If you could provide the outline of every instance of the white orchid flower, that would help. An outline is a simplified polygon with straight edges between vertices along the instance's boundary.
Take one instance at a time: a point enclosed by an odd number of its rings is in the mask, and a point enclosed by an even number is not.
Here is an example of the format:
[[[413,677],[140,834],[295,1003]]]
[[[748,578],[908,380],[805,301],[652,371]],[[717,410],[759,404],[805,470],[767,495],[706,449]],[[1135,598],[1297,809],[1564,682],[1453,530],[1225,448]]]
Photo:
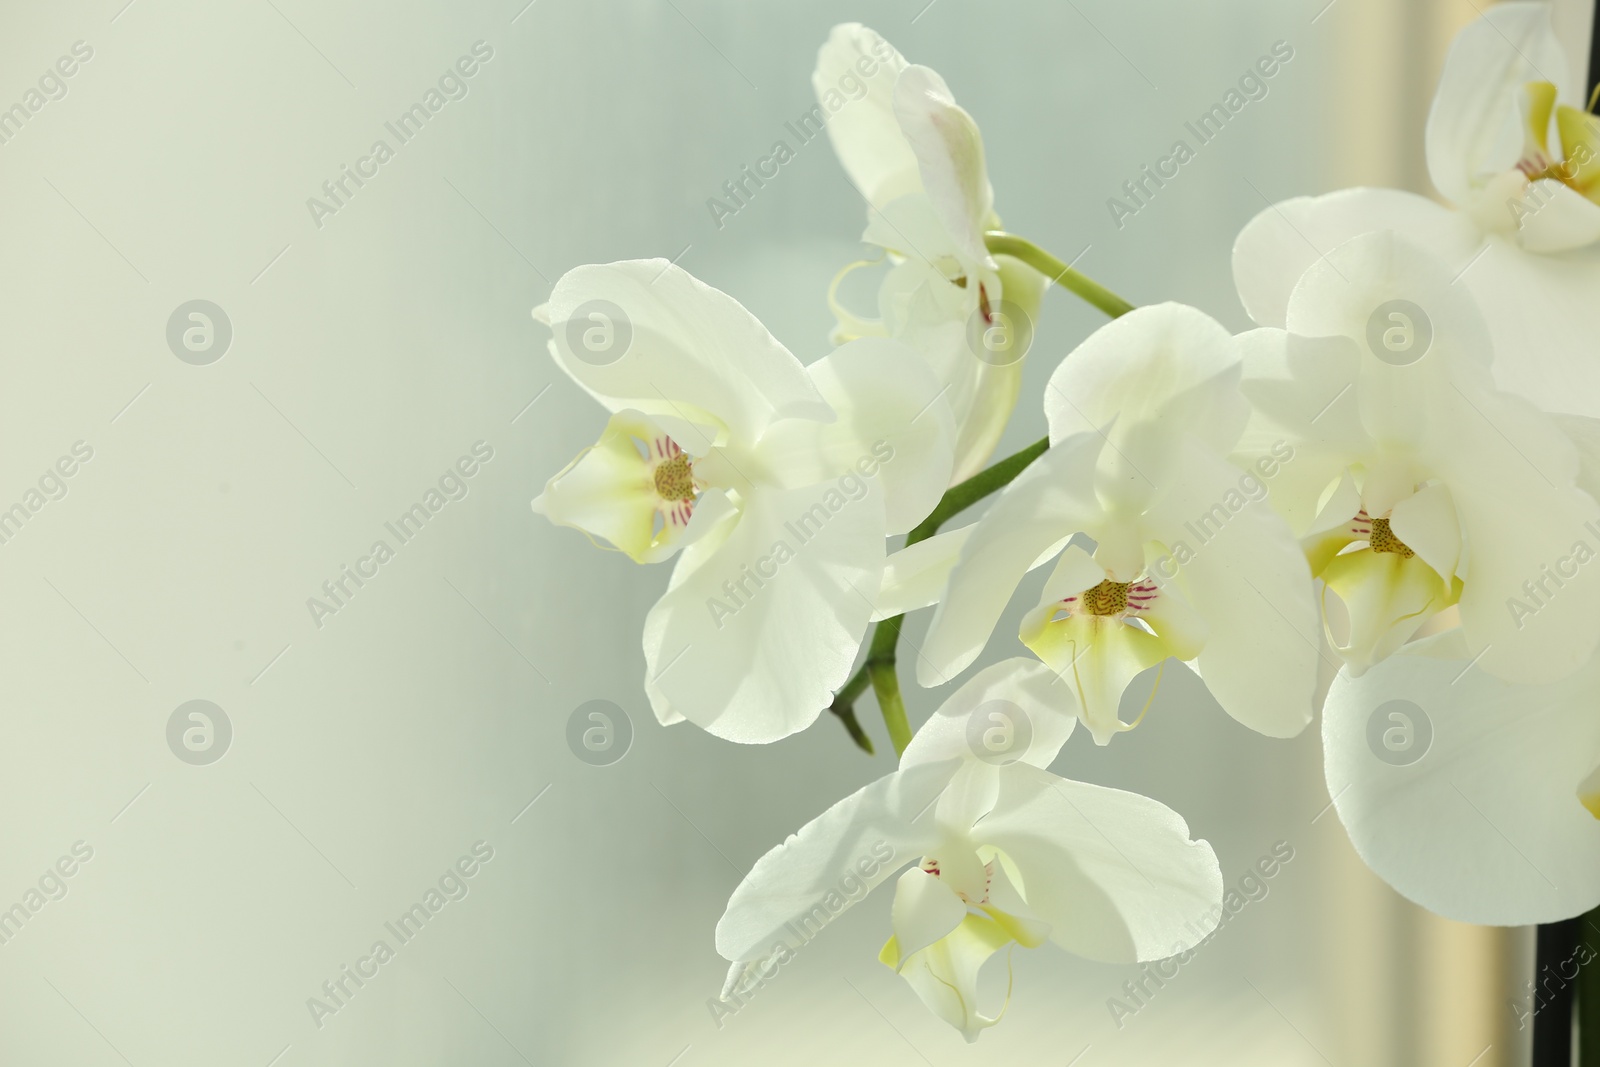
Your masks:
[[[1600,683],[1600,658],[1560,681],[1539,685],[1511,685],[1460,661],[1471,653],[1461,630],[1455,630],[1414,643],[1359,678],[1340,676],[1325,703],[1323,731],[1328,789],[1352,842],[1368,866],[1403,895],[1443,917],[1474,924],[1517,925],[1553,922],[1585,912],[1600,903],[1600,721],[1594,695]]]
[[[1578,450],[1550,419],[1521,398],[1496,390],[1490,375],[1491,347],[1473,300],[1436,258],[1391,233],[1373,233],[1349,241],[1309,268],[1295,285],[1286,312],[1287,331],[1263,330],[1244,336],[1249,353],[1244,389],[1257,413],[1242,453],[1261,452],[1269,440],[1288,440],[1298,456],[1271,484],[1273,500],[1305,542],[1313,571],[1344,604],[1349,616],[1349,640],[1340,651],[1356,674],[1389,655],[1437,613],[1457,603],[1468,649],[1485,671],[1510,680],[1535,681],[1567,674],[1586,662],[1600,641],[1600,577],[1580,573],[1571,560],[1578,541],[1595,542],[1600,506],[1578,486]]]
[[[1286,522],[1269,507],[1261,477],[1276,466],[1241,471],[1225,459],[1244,429],[1249,410],[1238,388],[1242,350],[1222,326],[1195,309],[1168,303],[1136,310],[1102,327],[1061,363],[1045,395],[1052,447],[1010,485],[976,526],[944,536],[940,543],[957,558],[919,658],[918,680],[925,686],[937,685],[975,661],[1024,574],[1042,559],[1058,558],[1038,605],[1023,621],[1021,639],[1073,689],[1082,719],[1100,745],[1132,726],[1118,718],[1119,699],[1135,675],[1170,658],[1192,661],[1223,709],[1242,723],[1269,736],[1292,737],[1310,721],[1319,634],[1308,565]],[[905,598],[906,585],[926,590],[925,571],[937,571],[939,548],[928,548],[880,601]],[[1095,543],[1093,554],[1067,540],[1084,533]]]
[[[813,84],[833,146],[852,184],[868,202],[868,225],[862,239],[886,251],[895,264],[880,284],[878,320],[855,316],[837,301],[838,278],[829,297],[839,321],[835,342],[867,336],[891,336],[907,341],[928,359],[946,392],[959,427],[953,482],[980,471],[998,442],[1019,393],[1022,365],[1047,282],[1041,274],[1011,257],[990,255],[984,233],[999,228],[979,128],[934,70],[909,63],[885,39],[869,28],[853,23],[836,26],[819,52]]]
[[[985,246],[984,232],[998,228],[980,131],[974,118],[957,104],[946,82],[931,68],[910,63],[874,30],[855,23],[836,26],[819,52],[812,84],[822,106],[830,111],[828,93],[838,93],[843,85],[866,83],[861,99],[843,101],[827,123],[830,139],[850,179],[870,205],[866,242],[937,267],[948,279],[966,278],[974,300],[998,299],[996,263]]]
[[[1324,705],[1323,736],[1328,790],[1355,847],[1369,867],[1407,897],[1445,917],[1478,924],[1515,925],[1555,922],[1600,905],[1600,715],[1595,715],[1594,692],[1600,681],[1600,653],[1567,677],[1532,685],[1507,683],[1474,664],[1464,630],[1459,627],[1412,643],[1359,678],[1344,673],[1335,681]],[[1600,422],[1568,417],[1581,449],[1579,486],[1592,495],[1600,490]],[[1591,529],[1558,567],[1561,573],[1587,568],[1600,556],[1600,530]],[[1566,590],[1542,575],[1544,600],[1537,591],[1528,603],[1549,604]]]
[[[916,735],[895,771],[842,800],[762,857],[734,892],[717,927],[717,950],[733,963],[723,995],[728,997],[748,973],[791,958],[838,914],[899,871],[891,913],[892,933],[878,958],[903,976],[927,1006],[971,1041],[1000,1018],[980,1011],[977,974],[989,957],[1015,943],[1031,949],[1048,941],[1087,959],[1122,963],[1164,958],[1189,948],[1216,927],[1223,887],[1215,855],[1205,841],[1191,841],[1183,818],[1154,800],[1132,793],[1063,779],[1046,770],[1073,728],[1070,691],[1037,662],[1013,660],[993,665],[960,687]],[[987,730],[1023,730],[997,751],[978,739]]]
[[[863,637],[884,564],[886,536],[909,530],[935,506],[948,480],[954,431],[949,410],[922,359],[895,341],[863,339],[804,367],[738,302],[661,259],[577,267],[563,276],[535,317],[551,326],[550,352],[560,368],[614,414],[599,441],[550,480],[533,510],[609,543],[641,563],[679,554],[669,587],[645,620],[646,691],[663,724],[687,719],[720,737],[747,743],[768,743],[810,725],[846,679]]]
[[[1589,357],[1593,344],[1590,309],[1600,282],[1600,119],[1585,111],[1577,81],[1570,78],[1547,3],[1498,3],[1461,32],[1449,53],[1426,128],[1426,158],[1434,185],[1452,207],[1398,190],[1360,188],[1282,202],[1263,211],[1240,233],[1234,251],[1234,274],[1244,306],[1258,324],[1282,328],[1293,284],[1320,255],[1362,233],[1392,229],[1442,258],[1477,298],[1495,342],[1497,381],[1547,410],[1600,415],[1600,362]]]

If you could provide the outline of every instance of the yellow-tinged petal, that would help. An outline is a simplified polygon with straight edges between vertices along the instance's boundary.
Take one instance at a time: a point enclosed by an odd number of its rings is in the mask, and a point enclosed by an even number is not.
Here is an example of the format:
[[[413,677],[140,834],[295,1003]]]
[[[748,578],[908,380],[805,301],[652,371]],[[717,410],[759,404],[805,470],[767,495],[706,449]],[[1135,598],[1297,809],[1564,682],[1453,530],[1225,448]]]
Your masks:
[[[1348,525],[1319,534],[1314,534],[1302,539],[1302,547],[1313,575],[1319,575],[1355,538]]]
[[[1026,903],[1019,885],[1020,877],[1015,871],[1012,861],[1002,852],[993,849],[994,853],[990,869],[992,873],[988,901],[980,906],[981,910],[1002,927],[1011,938],[1026,948],[1036,948],[1048,940],[1052,929],[1050,924],[1036,917]]]
[[[900,970],[910,957],[948,935],[963,919],[967,912],[966,904],[953,888],[938,876],[922,868],[914,867],[905,871],[898,880],[891,915],[895,935],[890,942],[896,946],[897,958],[888,965]]]
[[[830,283],[827,294],[827,302],[836,319],[836,325],[830,336],[830,341],[837,346],[859,338],[888,336],[889,331],[882,319],[873,319],[856,313],[844,305],[839,298],[838,292],[841,285],[850,274],[864,267],[874,266],[882,261],[881,253],[878,257],[854,261],[839,270]]]
[[[1582,804],[1596,819],[1600,819],[1600,766],[1597,766],[1579,785],[1577,789],[1578,798]]]
[[[657,492],[651,463],[634,443],[657,436],[645,420],[628,411],[611,417],[598,442],[549,480],[543,493],[533,501],[533,509],[557,524],[571,527],[607,541],[637,562],[653,562],[677,547],[671,535],[683,529],[666,522],[657,536],[660,497]]]
[[[1553,28],[1549,3],[1497,3],[1457,35],[1446,58],[1425,130],[1425,148],[1429,172],[1440,193],[1450,201],[1461,204],[1483,176],[1511,169],[1522,151],[1523,141],[1514,105],[1528,82],[1549,79],[1559,86],[1568,85],[1567,64],[1562,45]]]
[[[1461,582],[1446,583],[1421,557],[1394,551],[1375,551],[1363,548],[1334,557],[1319,575],[1344,604],[1350,618],[1348,644],[1339,650],[1356,675],[1393,653],[1430,618],[1459,599]]]
[[[1563,105],[1556,109],[1556,124],[1561,138],[1565,160],[1559,167],[1562,180],[1591,201],[1600,203],[1600,117]]]
[[[1547,81],[1535,81],[1524,84],[1523,108],[1526,125],[1525,135],[1531,148],[1536,146],[1541,154],[1548,155],[1548,133],[1551,116],[1556,104],[1557,86]]]
[[[1035,919],[1012,914],[992,905],[982,905],[981,910],[1004,930],[1010,938],[1026,948],[1037,948],[1049,939],[1050,928],[1048,924]]]
[[[963,395],[970,395],[970,404],[957,413],[960,433],[956,449],[957,467],[952,476],[952,484],[980,472],[993,454],[1016,404],[1021,386],[1024,361],[1038,324],[1044,291],[1050,282],[1043,275],[1011,257],[996,257],[999,266],[1000,292],[986,294],[991,305],[998,307],[1002,296],[1008,306],[1000,309],[1006,315],[1020,314],[1026,321],[1007,323],[1007,336],[1018,354],[1015,359],[984,360],[975,356],[970,316],[963,322],[962,373],[972,384],[963,383]]]
[[[1052,622],[1055,605],[1047,605],[1030,614],[1019,635],[1026,646],[1063,678],[1078,698],[1081,717],[1099,745],[1106,745],[1115,734],[1132,728],[1117,717],[1120,700],[1129,683],[1144,670],[1164,661],[1171,652],[1164,641],[1120,617],[1075,614]]]
[[[904,959],[899,971],[928,1008],[960,1031],[969,1043],[975,1041],[982,1031],[998,1022],[1004,1012],[1004,1005],[995,1016],[985,1016],[978,1009],[978,973],[983,964],[998,951],[1012,943],[1013,938],[1000,923],[988,917],[969,914],[948,936]],[[879,954],[880,961],[892,967],[901,955],[895,938],[891,937]]]

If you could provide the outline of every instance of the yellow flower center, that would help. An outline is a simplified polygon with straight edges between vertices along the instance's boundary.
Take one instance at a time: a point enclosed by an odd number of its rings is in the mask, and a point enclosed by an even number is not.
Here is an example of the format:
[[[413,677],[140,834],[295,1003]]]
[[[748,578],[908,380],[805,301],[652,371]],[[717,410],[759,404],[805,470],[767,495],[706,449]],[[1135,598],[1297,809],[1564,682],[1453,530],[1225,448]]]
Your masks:
[[[693,499],[696,495],[690,457],[687,453],[678,452],[656,466],[653,472],[654,485],[657,493],[663,501],[684,501]]]
[[[1415,551],[1393,534],[1388,517],[1371,519],[1371,529],[1369,543],[1371,550],[1375,552],[1399,554],[1404,558],[1415,557]]]
[[[1113,616],[1122,614],[1128,609],[1129,591],[1133,583],[1119,582],[1105,579],[1095,586],[1085,591],[1079,596],[1083,611],[1096,616]]]
[[[1556,103],[1557,88],[1549,82],[1531,82],[1524,86],[1524,111],[1526,120],[1523,157],[1516,166],[1529,181],[1548,179],[1560,182],[1592,201],[1600,202],[1600,135],[1600,122],[1593,113],[1600,90],[1590,99],[1587,111]],[[1561,144],[1561,158],[1557,159],[1548,142],[1547,131],[1553,115]]]

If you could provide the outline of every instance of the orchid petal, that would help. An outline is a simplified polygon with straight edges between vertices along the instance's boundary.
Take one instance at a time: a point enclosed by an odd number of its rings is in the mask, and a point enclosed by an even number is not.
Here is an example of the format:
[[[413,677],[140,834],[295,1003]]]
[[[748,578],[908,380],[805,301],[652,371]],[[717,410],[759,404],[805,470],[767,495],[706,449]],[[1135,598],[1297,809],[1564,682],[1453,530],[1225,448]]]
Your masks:
[[[603,538],[638,562],[652,562],[671,554],[680,547],[673,539],[654,543],[659,500],[647,463],[633,442],[641,436],[651,437],[653,428],[635,413],[619,413],[610,419],[599,441],[547,482],[544,492],[532,502],[533,510],[556,523]]]
[[[895,198],[882,207],[872,206],[861,240],[917,262],[950,281],[965,275],[969,268],[963,261],[956,245],[935,205],[926,193],[920,191]]]
[[[1048,383],[1044,404],[1052,443],[1085,431],[1109,433],[1115,450],[1131,454],[1128,460],[1150,474],[1157,456],[1171,451],[1171,439],[1189,433],[1222,453],[1230,450],[1243,430],[1250,410],[1238,392],[1241,354],[1227,330],[1204,313],[1182,304],[1166,303],[1136,309],[1100,327],[1061,362]]]
[[[892,553],[886,563],[883,582],[872,618],[877,621],[937,604],[942,596],[967,540],[979,525],[972,524],[943,532]],[[1044,548],[1029,567],[1030,571],[1056,558],[1068,540],[1064,537]]]
[[[907,64],[899,52],[875,31],[856,22],[836,25],[819,51],[812,83],[821,108],[832,102],[827,96],[856,81],[867,86],[861,98],[846,99],[825,122],[829,139],[850,180],[868,201],[879,209],[901,196],[922,190],[916,157],[903,137],[894,110],[894,86]]]
[[[1429,619],[1455,602],[1458,593],[1422,559],[1391,552],[1375,552],[1365,548],[1336,556],[1319,575],[1344,604],[1349,617],[1350,634],[1347,646],[1338,649],[1353,673],[1358,675],[1397,651]]]
[[[890,554],[885,566],[883,579],[872,617],[874,621],[907,613],[937,603],[965,544],[978,525],[974,523],[952,530],[948,530]]]
[[[1273,504],[1298,536],[1317,534],[1345,524],[1360,508],[1360,493],[1347,472],[1351,457],[1368,453],[1374,447],[1361,422],[1359,396],[1360,354],[1348,338],[1303,338],[1273,329],[1259,329],[1240,336],[1240,344],[1246,355],[1242,390],[1252,403],[1253,413],[1235,457],[1240,466],[1251,470],[1270,485]]]
[[[1391,510],[1390,522],[1393,533],[1446,581],[1454,578],[1462,550],[1461,523],[1448,487],[1441,483],[1428,486],[1395,504]]]
[[[1035,660],[1019,657],[993,664],[976,673],[947,698],[941,707],[920,727],[900,759],[902,767],[960,757],[1008,764],[1017,761],[1048,768],[1076,725],[1076,705],[1069,687],[1051,670]]]
[[[1018,763],[1004,769],[999,803],[980,825],[978,836],[1008,857],[1020,873],[1029,910],[1050,926],[1050,939],[1059,946],[1090,959],[1116,963],[1160,959],[1198,942],[1216,926],[1222,895],[1221,875],[1214,852],[1206,842],[1190,840],[1188,826],[1176,812],[1152,799],[1132,793],[1058,778],[1047,772]]]
[[[1600,205],[1583,194],[1555,180],[1546,178],[1529,184],[1524,191],[1525,206],[1519,211],[1518,243],[1528,252],[1539,254],[1560,253],[1585,247],[1600,239]],[[1592,122],[1594,116],[1585,116]]]
[[[1290,738],[1310,723],[1317,673],[1320,632],[1309,567],[1285,520],[1250,490],[1252,478],[1200,448],[1185,448],[1172,488],[1145,518],[1153,537],[1170,546],[1182,540],[1191,551],[1155,574],[1161,579],[1176,571],[1163,586],[1174,585],[1203,621],[1204,643],[1196,656],[1199,673],[1222,708],[1245,726],[1269,736]],[[1163,628],[1152,618],[1158,635]]]
[[[889,534],[904,533],[923,519],[938,502],[950,480],[955,427],[939,385],[922,359],[908,346],[889,339],[865,338],[842,346],[806,368],[821,395],[839,415],[836,421],[828,424],[791,419],[775,424],[759,443],[760,462],[789,485],[807,485],[831,479],[852,499],[862,492],[862,480],[876,480],[884,494]]]
[[[1172,652],[1164,640],[1119,617],[1106,617],[1074,614],[1058,619],[1052,618],[1059,606],[1051,602],[1029,614],[1023,623],[1020,636],[1024,644],[1061,677],[1062,683],[1075,697],[1084,723],[1100,746],[1130,726],[1119,719],[1119,706],[1124,692],[1137,675],[1167,659]]]
[[[776,418],[798,418],[829,422],[834,416],[798,361],[737,301],[664,260],[634,260],[574,267],[557,281],[546,308],[552,336],[548,346],[559,367],[611,411],[633,408],[650,415],[702,423],[701,412],[722,424],[736,441],[753,442]],[[685,436],[678,444],[696,454],[721,441],[701,441]]]
[[[929,1010],[960,1031],[969,1043],[977,1040],[982,1031],[998,1022],[1000,1016],[983,1016],[978,1009],[978,973],[984,963],[1013,940],[1008,931],[992,918],[968,914],[948,936],[921,951],[908,956],[900,951],[895,938],[891,938],[880,954],[880,961],[897,968]]]
[[[939,842],[935,820],[925,814],[960,764],[954,760],[909,768],[880,778],[840,801],[761,857],[735,890],[716,928],[716,951],[733,962],[767,959],[780,943],[796,949],[812,938],[823,926]]]
[[[1048,450],[1002,492],[975,532],[968,538],[950,578],[947,591],[935,614],[918,665],[918,681],[926,687],[938,684],[969,666],[981,651],[1018,583],[1044,550],[1059,543],[1094,519],[1100,510],[1093,491],[1094,466],[1104,442],[1097,435],[1087,434],[1067,439]]]
[[[1289,298],[1296,284],[1309,268],[1345,242],[1368,232],[1391,230],[1434,252],[1456,272],[1467,266],[1483,247],[1482,234],[1471,220],[1413,192],[1354,187],[1318,197],[1299,197],[1273,204],[1256,215],[1236,237],[1232,255],[1234,281],[1248,315],[1261,326],[1285,327]]]
[[[1289,332],[1304,337],[1345,337],[1361,352],[1359,386],[1363,422],[1369,435],[1380,444],[1414,441],[1430,431],[1430,400],[1452,393],[1451,382],[1487,383],[1493,352],[1478,306],[1464,287],[1455,286],[1443,260],[1396,233],[1384,232],[1355,237],[1306,271],[1291,296],[1287,319]]]
[[[980,472],[991,458],[1007,426],[1019,396],[1027,352],[1015,359],[995,361],[978,355],[972,336],[972,315],[961,320],[959,352],[964,366],[953,378],[970,383],[961,399],[952,399],[952,404],[959,412],[960,435],[956,448],[957,460],[952,485]],[[1005,301],[1000,313],[1023,316],[1026,321],[1007,325],[1013,338],[1025,331],[1030,339],[1041,315],[1042,296],[1049,282],[1042,274],[1010,257],[1000,255],[996,258]]]
[[[1014,868],[1013,861],[1003,853],[996,851],[990,866],[991,875],[987,902],[978,906],[984,913],[1001,925],[1012,938],[1025,948],[1036,948],[1049,940],[1050,925],[1035,915],[1022,895],[1012,873]]]
[[[920,65],[910,65],[900,74],[894,89],[894,111],[904,135],[916,157],[924,189],[964,265],[997,269],[983,241],[993,207],[993,191],[988,178],[981,135],[974,119],[956,103],[946,83],[935,71]]]
[[[1600,716],[1595,716],[1593,692],[1600,683],[1600,660],[1558,682],[1528,687],[1506,683],[1455,657],[1468,654],[1457,630],[1416,643],[1358,677],[1340,676],[1325,703],[1323,734],[1328,789],[1356,850],[1371,869],[1406,897],[1447,918],[1476,924],[1529,925],[1566,919],[1600,904],[1600,821],[1584,807],[1578,788],[1600,760]]]
[[[1474,655],[1482,651],[1481,667],[1488,672],[1511,681],[1536,682],[1565,676],[1585,664],[1600,645],[1600,569],[1582,566],[1600,547],[1600,503],[1574,486],[1578,471],[1577,450],[1542,413],[1518,398],[1502,396],[1498,405],[1480,398],[1481,417],[1492,428],[1461,442],[1451,455],[1452,468],[1442,471],[1451,491],[1468,547],[1462,567],[1461,620]],[[1534,609],[1523,615],[1516,605]]]
[[[1566,176],[1576,190],[1593,201],[1596,185],[1600,183],[1600,118],[1589,112],[1563,105],[1556,109],[1555,117],[1567,170]]]
[[[1594,296],[1600,289],[1600,244],[1556,255],[1533,253],[1506,242],[1496,242],[1461,278],[1477,299],[1489,324],[1496,355],[1494,377],[1501,389],[1523,396],[1546,411],[1600,416],[1600,362],[1591,354],[1600,319]]]
[[[899,957],[892,965],[897,971],[904,967],[908,958],[947,936],[960,924],[967,914],[967,905],[942,879],[919,868],[910,868],[902,873],[897,882],[891,913],[894,936],[892,940]]]
[[[681,715],[717,736],[743,743],[767,743],[789,735],[813,723],[847,678],[866,629],[872,594],[881,582],[885,534],[882,492],[870,482],[861,499],[849,499],[831,483],[791,490],[763,490],[750,496],[726,541],[673,584],[645,617],[646,694],[658,716]]]

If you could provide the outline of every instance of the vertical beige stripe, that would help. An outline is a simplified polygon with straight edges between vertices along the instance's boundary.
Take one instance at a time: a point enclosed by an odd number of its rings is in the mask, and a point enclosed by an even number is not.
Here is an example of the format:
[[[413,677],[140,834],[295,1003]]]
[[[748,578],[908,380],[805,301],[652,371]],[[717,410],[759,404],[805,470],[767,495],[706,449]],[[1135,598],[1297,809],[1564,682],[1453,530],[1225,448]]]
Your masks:
[[[1326,24],[1340,56],[1339,69],[1344,73],[1339,97],[1330,101],[1331,129],[1342,147],[1336,174],[1331,174],[1328,189],[1359,185],[1396,187],[1432,195],[1424,161],[1422,132],[1445,53],[1454,34],[1478,15],[1471,0],[1338,0],[1338,7],[1320,18],[1318,25]]]
[[[1519,1031],[1511,1003],[1531,969],[1531,940],[1525,930],[1470,926],[1441,919],[1408,902],[1371,874],[1345,840],[1324,852],[1325,881],[1335,913],[1324,927],[1327,993],[1344,1044],[1336,1060],[1372,1067],[1514,1067],[1527,1061],[1528,1031]],[[1342,95],[1330,101],[1329,129],[1342,149],[1322,191],[1357,185],[1398,187],[1434,197],[1426,169],[1422,133],[1443,60],[1453,35],[1479,14],[1472,0],[1342,0],[1323,19],[1338,52]],[[1579,8],[1588,0],[1557,0],[1560,6]]]

